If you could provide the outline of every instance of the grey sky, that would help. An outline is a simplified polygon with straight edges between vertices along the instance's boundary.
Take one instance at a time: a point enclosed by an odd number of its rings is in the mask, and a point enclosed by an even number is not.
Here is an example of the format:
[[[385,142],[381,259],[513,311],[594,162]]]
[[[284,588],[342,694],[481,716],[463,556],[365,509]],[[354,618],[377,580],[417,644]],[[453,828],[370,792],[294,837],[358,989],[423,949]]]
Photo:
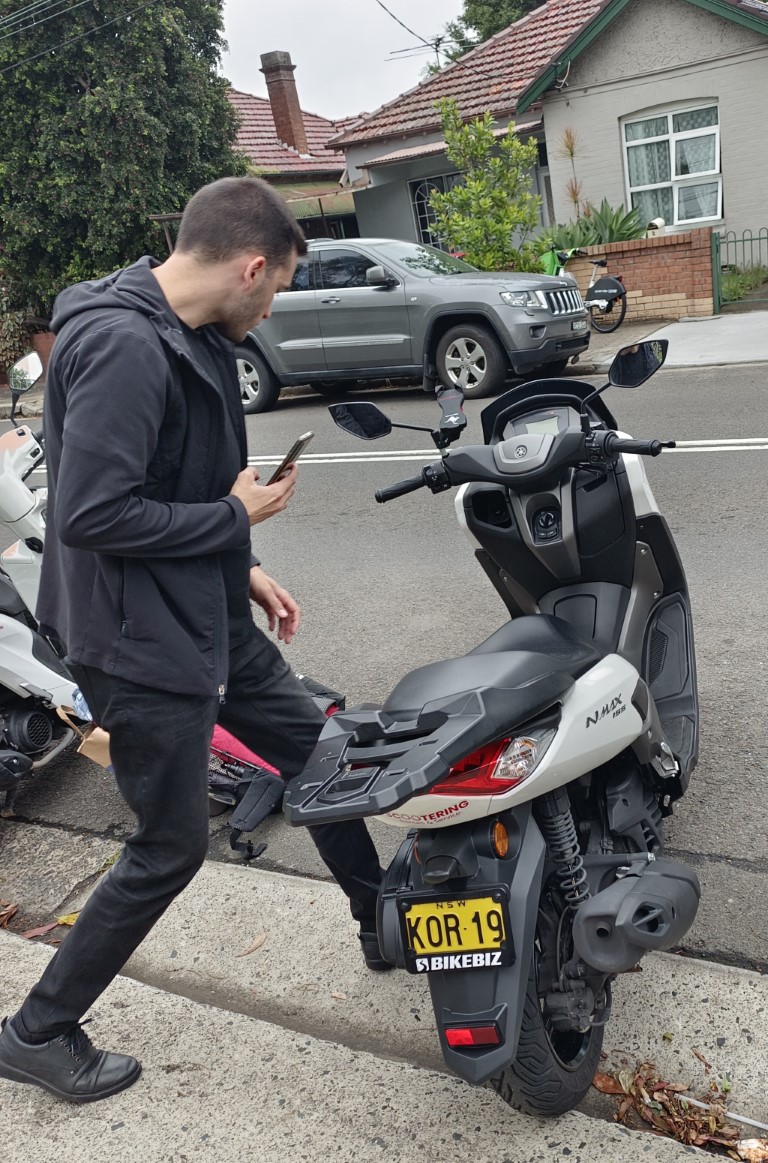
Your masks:
[[[379,7],[375,0],[272,0],[267,4],[249,0],[226,0],[224,7],[225,34],[230,46],[222,61],[222,71],[236,89],[266,97],[266,89],[259,59],[261,53],[278,50],[289,52],[296,67],[295,76],[302,108],[332,119],[374,109],[418,83],[421,71],[435,55],[429,50],[411,59],[390,58],[391,52],[420,44]],[[446,23],[462,13],[462,0],[383,0],[389,9],[427,41],[441,33]]]

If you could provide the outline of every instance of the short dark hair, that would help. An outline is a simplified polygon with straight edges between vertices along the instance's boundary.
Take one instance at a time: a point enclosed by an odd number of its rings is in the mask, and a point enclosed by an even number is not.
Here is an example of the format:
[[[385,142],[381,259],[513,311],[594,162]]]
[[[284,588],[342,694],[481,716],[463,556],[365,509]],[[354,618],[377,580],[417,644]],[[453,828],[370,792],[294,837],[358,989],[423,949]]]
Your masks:
[[[305,237],[285,202],[275,190],[262,180],[251,177],[227,177],[206,185],[196,192],[186,206],[180,223],[175,250],[182,253],[193,254],[205,262],[227,261],[245,252],[259,251],[268,261],[278,264],[284,262],[294,251],[299,255],[307,254],[307,246]]]

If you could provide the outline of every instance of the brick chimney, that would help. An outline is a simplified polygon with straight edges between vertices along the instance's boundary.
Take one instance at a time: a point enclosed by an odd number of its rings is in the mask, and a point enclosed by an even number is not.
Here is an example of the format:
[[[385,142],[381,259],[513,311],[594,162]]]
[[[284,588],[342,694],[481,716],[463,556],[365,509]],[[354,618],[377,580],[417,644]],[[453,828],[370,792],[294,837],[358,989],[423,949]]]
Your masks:
[[[301,154],[308,155],[309,149],[295,82],[293,74],[295,69],[288,52],[274,51],[261,55],[262,71],[265,75],[269,98],[278,139]]]

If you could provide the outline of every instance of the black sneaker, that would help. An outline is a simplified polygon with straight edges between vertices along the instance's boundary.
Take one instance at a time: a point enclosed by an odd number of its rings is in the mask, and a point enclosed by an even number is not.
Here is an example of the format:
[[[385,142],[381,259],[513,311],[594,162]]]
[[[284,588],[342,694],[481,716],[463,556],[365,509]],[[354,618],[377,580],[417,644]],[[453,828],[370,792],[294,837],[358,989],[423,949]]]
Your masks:
[[[361,943],[363,958],[368,969],[379,972],[391,970],[394,966],[385,960],[381,952],[376,931],[361,929],[358,935]]]
[[[31,1083],[44,1088],[60,1098],[73,1102],[90,1102],[111,1096],[129,1087],[141,1074],[141,1065],[135,1058],[96,1049],[80,1025],[75,1025],[68,1032],[37,1045],[22,1040],[17,1033],[11,1020],[3,1019],[0,1028],[0,1076],[17,1082]]]

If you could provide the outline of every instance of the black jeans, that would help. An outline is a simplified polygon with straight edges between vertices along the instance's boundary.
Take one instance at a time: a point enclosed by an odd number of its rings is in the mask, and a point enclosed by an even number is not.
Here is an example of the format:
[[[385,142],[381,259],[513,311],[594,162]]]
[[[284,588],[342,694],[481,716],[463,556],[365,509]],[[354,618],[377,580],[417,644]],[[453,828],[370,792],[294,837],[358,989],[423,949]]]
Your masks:
[[[207,778],[210,741],[215,720],[290,778],[302,770],[325,720],[278,650],[256,626],[252,637],[232,651],[226,703],[220,705],[218,698],[174,694],[135,684],[92,668],[71,667],[97,722],[110,733],[111,759],[120,792],[137,817],[137,828],[127,839],[120,858],[96,887],[75,924],[22,1006],[20,1015],[24,1030],[35,1037],[60,1034],[79,1021],[119,971],[179,892],[191,881],[206,857],[209,833]],[[321,857],[350,900],[351,913],[364,927],[375,926],[376,900],[382,872],[373,843],[362,821],[310,828]]]

